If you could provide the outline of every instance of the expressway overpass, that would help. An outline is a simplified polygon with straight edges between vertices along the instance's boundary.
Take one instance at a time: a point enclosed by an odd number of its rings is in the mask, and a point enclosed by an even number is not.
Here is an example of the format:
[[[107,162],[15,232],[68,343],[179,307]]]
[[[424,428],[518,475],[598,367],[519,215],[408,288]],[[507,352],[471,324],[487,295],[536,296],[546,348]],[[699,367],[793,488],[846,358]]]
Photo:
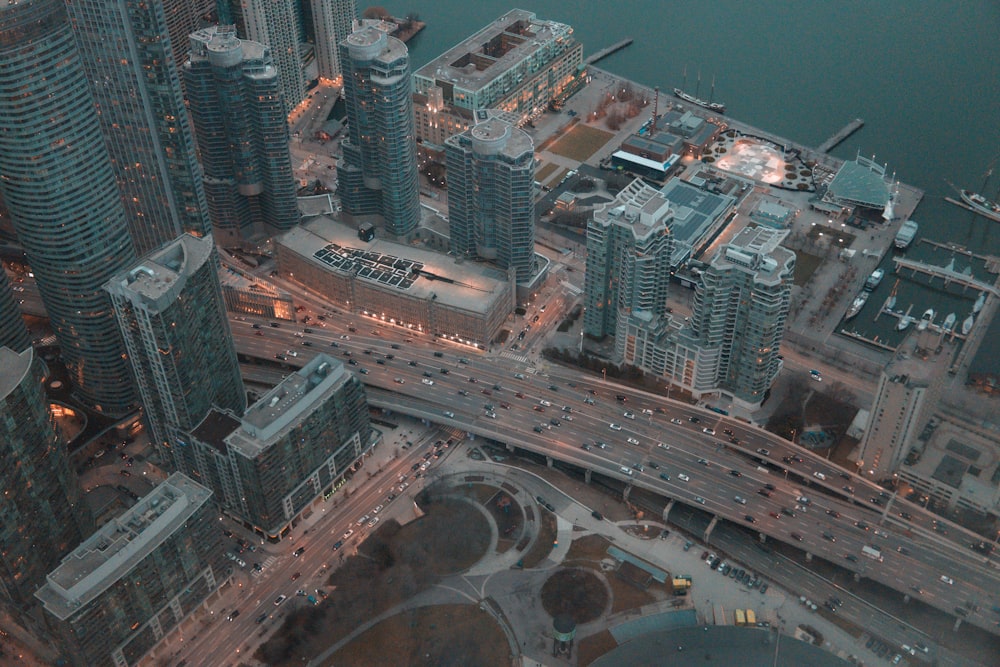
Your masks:
[[[258,371],[272,374],[275,354],[286,357],[280,364],[296,367],[320,350],[344,361],[367,384],[371,405],[458,428],[579,468],[586,475],[597,473],[663,497],[665,514],[676,501],[756,530],[762,538],[778,539],[932,606],[993,633],[1000,633],[992,607],[1000,605],[1000,574],[994,561],[970,550],[969,544],[982,538],[944,520],[761,429],[699,408],[616,386],[568,368],[552,368],[546,375],[514,359],[492,357],[407,333],[373,329],[348,335],[325,329],[304,332],[300,325],[252,329],[253,322],[232,321],[238,351],[247,359],[269,360]],[[882,561],[863,556],[862,547],[876,547]]]

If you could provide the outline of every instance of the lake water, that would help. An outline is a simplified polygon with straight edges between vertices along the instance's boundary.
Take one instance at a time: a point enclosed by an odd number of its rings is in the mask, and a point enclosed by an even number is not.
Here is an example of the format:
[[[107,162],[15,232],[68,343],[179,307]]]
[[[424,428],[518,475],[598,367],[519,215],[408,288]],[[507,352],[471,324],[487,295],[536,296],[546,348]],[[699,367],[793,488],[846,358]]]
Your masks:
[[[693,91],[700,70],[702,98],[715,78],[714,100],[726,102],[729,116],[797,142],[815,147],[855,117],[865,118],[866,126],[834,150],[836,156],[849,159],[860,153],[886,165],[900,180],[925,190],[925,198],[913,216],[920,224],[919,238],[958,243],[978,253],[1000,255],[1000,225],[943,201],[946,196],[958,197],[949,182],[994,196],[1000,188],[1000,5],[992,1],[880,0],[876,2],[783,1],[674,3],[663,0],[542,0],[518,5],[492,0],[392,0],[381,5],[395,15],[417,14],[428,25],[409,45],[415,69],[516,6],[535,12],[538,17],[571,24],[587,55],[629,36],[635,40],[631,46],[600,62],[598,67],[662,91],[680,85],[686,67],[688,90]],[[900,286],[900,305],[911,299],[918,316],[928,306],[943,314],[966,307],[965,300],[910,284]],[[953,255],[916,242],[908,252],[908,257],[946,265]],[[890,273],[872,300],[880,306],[895,279]],[[991,283],[995,279],[976,264],[976,276]],[[968,263],[958,254],[955,267],[960,272]],[[998,173],[986,180],[986,173],[992,164]],[[993,356],[1000,367],[1000,341]]]

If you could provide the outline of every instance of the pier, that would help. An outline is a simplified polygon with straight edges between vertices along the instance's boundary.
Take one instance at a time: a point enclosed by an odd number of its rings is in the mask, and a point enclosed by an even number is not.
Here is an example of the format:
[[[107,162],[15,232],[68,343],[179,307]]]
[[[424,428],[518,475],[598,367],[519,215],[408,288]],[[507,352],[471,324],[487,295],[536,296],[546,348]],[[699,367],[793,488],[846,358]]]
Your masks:
[[[633,42],[633,38],[626,38],[622,40],[602,49],[584,59],[584,64],[588,65],[592,65],[620,50],[628,46]]]
[[[821,153],[827,153],[845,140],[865,125],[864,120],[860,118],[856,118],[849,123],[838,132],[817,147],[817,151]]]
[[[995,286],[976,279],[966,274],[960,273],[948,268],[893,256],[893,261],[896,265],[896,273],[902,268],[908,268],[915,273],[922,273],[934,277],[941,277],[946,285],[955,282],[964,286],[995,295],[1000,294]]]

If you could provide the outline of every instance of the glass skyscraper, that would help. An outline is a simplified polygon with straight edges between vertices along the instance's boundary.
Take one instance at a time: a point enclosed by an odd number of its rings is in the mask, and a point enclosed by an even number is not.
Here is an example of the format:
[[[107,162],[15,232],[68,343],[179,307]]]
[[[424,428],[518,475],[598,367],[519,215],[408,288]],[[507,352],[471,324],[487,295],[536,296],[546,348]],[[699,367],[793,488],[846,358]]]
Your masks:
[[[271,236],[294,227],[300,220],[296,197],[296,184],[292,170],[287,119],[277,72],[269,48],[259,42],[238,39],[233,26],[214,26],[192,34],[190,56],[183,69],[188,99],[204,171],[204,184],[216,241],[226,247],[239,247],[251,239]]]
[[[25,0],[0,6],[0,151],[0,188],[17,234],[31,266],[77,396],[97,412],[124,414],[134,403],[135,394],[109,300],[102,287],[110,277],[134,261],[135,255],[113,169],[64,4],[61,0]]]
[[[6,272],[0,266],[0,347],[7,347],[16,352],[21,352],[31,347],[31,341],[21,313],[14,299]]]
[[[451,250],[458,255],[488,260],[505,270],[514,269],[518,283],[527,283],[534,273],[534,181],[535,169],[533,141],[527,133],[494,116],[488,111],[476,111],[477,123],[470,129],[447,140],[445,146],[448,188],[448,207]]]
[[[4,597],[18,605],[27,605],[32,601],[35,590],[44,583],[47,573],[91,531],[93,521],[81,500],[78,478],[70,468],[65,444],[57,437],[39,378],[36,360],[32,349],[16,352],[7,347],[0,347],[0,444],[0,486],[5,490],[0,497],[0,588]]]
[[[212,239],[185,235],[142,259],[105,285],[112,299],[144,408],[144,416],[150,428],[150,438],[157,446],[170,441],[174,430],[191,428],[203,419],[214,405],[242,414],[246,406],[245,392],[222,297],[218,274],[219,263]]]
[[[342,142],[343,159],[338,166],[338,191],[345,213],[355,218],[380,217],[387,233],[400,238],[406,237],[415,230],[420,220],[419,190],[408,50],[401,41],[371,26],[353,33],[340,44],[340,56],[344,82],[343,91],[347,111],[348,137]]]
[[[201,236],[211,232],[201,175],[168,29],[164,6],[161,2],[142,3],[123,0],[75,0],[66,4],[87,80],[91,82],[97,113],[112,161],[133,243],[138,254],[144,254],[186,232]]]
[[[306,97],[306,82],[299,49],[301,30],[300,26],[298,0],[243,0],[241,4],[242,8],[242,16],[246,29],[246,37],[265,46],[272,54],[282,96],[282,103],[285,116]]]

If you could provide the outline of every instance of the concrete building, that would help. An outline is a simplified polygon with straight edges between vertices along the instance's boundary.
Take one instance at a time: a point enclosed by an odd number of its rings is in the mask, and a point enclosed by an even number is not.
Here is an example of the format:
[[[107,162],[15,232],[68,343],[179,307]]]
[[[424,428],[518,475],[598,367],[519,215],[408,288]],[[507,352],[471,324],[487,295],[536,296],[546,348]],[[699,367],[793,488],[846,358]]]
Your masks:
[[[175,433],[196,426],[214,405],[241,414],[246,407],[246,396],[218,279],[219,263],[211,237],[197,238],[186,234],[145,257],[127,270],[116,276],[105,287],[111,297],[144,409],[145,420],[150,430],[150,441],[158,446],[171,442]]]
[[[314,50],[319,78],[332,81],[341,77],[342,71],[340,60],[339,45],[351,34],[357,15],[355,0],[311,0],[311,6],[315,38]]]
[[[277,75],[283,112],[286,117],[306,96],[306,79],[300,55],[299,46],[301,34],[299,3],[295,0],[246,0],[241,2],[241,16],[246,29],[247,38],[264,46],[272,55]]]
[[[419,190],[408,50],[403,42],[373,27],[363,27],[340,42],[340,60],[343,73],[343,92],[347,113],[348,137],[342,142],[343,158],[338,165],[338,192],[345,214],[357,223],[380,222],[387,233],[398,238],[408,238],[418,226],[420,219]]]
[[[291,163],[287,114],[270,48],[258,42],[238,39],[232,26],[214,26],[190,35],[191,52],[183,70],[191,115],[194,123],[204,174],[204,183],[216,242],[225,247],[238,247],[294,227],[301,219],[296,200],[296,184]]]
[[[486,109],[499,109],[516,115],[520,123],[526,122],[532,114],[543,110],[574,80],[583,63],[582,46],[573,36],[573,29],[567,24],[538,19],[533,12],[513,9],[418,70],[413,76],[414,88],[413,96],[417,139],[441,147],[450,135],[469,130],[475,124],[474,111]]]
[[[25,0],[0,7],[0,89],[19,92],[0,96],[0,187],[15,230],[37,280],[37,284],[76,394],[87,405],[97,412],[118,415],[133,407],[135,394],[110,302],[101,286],[113,275],[134,261],[135,255],[112,165],[64,4],[61,0]]]
[[[860,473],[875,481],[889,479],[898,469],[936,409],[940,392],[941,377],[947,377],[947,355],[926,356],[921,350],[920,341],[934,333],[914,331],[899,347],[895,356],[882,371],[866,430],[859,446],[855,462]]]
[[[485,111],[476,111],[477,122],[474,127],[447,140],[445,150],[447,171],[449,228],[451,251],[460,256],[492,262],[503,270],[513,269],[518,283],[527,283],[535,273],[534,146],[530,135]]]
[[[216,492],[218,502],[225,511],[270,540],[280,540],[307,507],[342,481],[343,477],[374,444],[374,432],[370,424],[366,395],[362,383],[340,363],[324,354],[318,354],[303,367],[290,375],[248,409],[241,419],[232,413],[214,409],[194,428],[178,441],[174,449],[175,465]]]
[[[55,432],[41,384],[38,363],[31,347],[16,352],[8,347],[0,347],[0,443],[0,485],[4,490],[0,506],[0,594],[6,600],[25,609],[31,604],[35,590],[44,583],[46,574],[92,529],[92,518],[82,501],[79,481],[70,467],[66,448]]]
[[[671,226],[674,213],[668,201],[655,189],[636,179],[619,193],[613,201],[596,206],[587,230],[587,262],[585,282],[586,306],[584,317],[584,332],[595,339],[609,335],[616,335],[616,351],[620,356],[624,351],[627,321],[632,316],[657,317],[666,313],[666,300],[671,275],[670,261],[673,250],[673,237]]]
[[[496,339],[515,307],[516,286],[512,271],[505,272],[485,264],[462,262],[451,256],[378,239],[361,243],[355,231],[321,216],[278,238],[276,247],[278,267],[282,276],[295,281],[322,295],[337,307],[370,319],[467,345],[485,348]]]
[[[50,572],[44,585],[34,594],[44,606],[44,619],[64,646],[64,658],[78,667],[124,667],[138,664],[145,655],[219,587],[227,575],[216,510],[210,501],[211,491],[176,472],[118,517],[107,523],[64,558],[61,564]]]
[[[176,48],[168,36],[168,7],[161,3],[91,0],[80,0],[66,4],[86,76],[94,96],[96,111],[107,144],[136,254],[142,255],[185,233],[206,236],[211,230],[202,178],[179,77],[179,65],[174,56],[178,47],[184,52],[188,46],[187,32]]]
[[[229,22],[216,15],[220,8],[218,4],[227,5],[224,1],[220,3],[215,0],[164,0],[162,4],[169,38],[170,47],[173,53],[173,59],[178,68],[186,61],[189,44],[189,35],[216,22]]]

